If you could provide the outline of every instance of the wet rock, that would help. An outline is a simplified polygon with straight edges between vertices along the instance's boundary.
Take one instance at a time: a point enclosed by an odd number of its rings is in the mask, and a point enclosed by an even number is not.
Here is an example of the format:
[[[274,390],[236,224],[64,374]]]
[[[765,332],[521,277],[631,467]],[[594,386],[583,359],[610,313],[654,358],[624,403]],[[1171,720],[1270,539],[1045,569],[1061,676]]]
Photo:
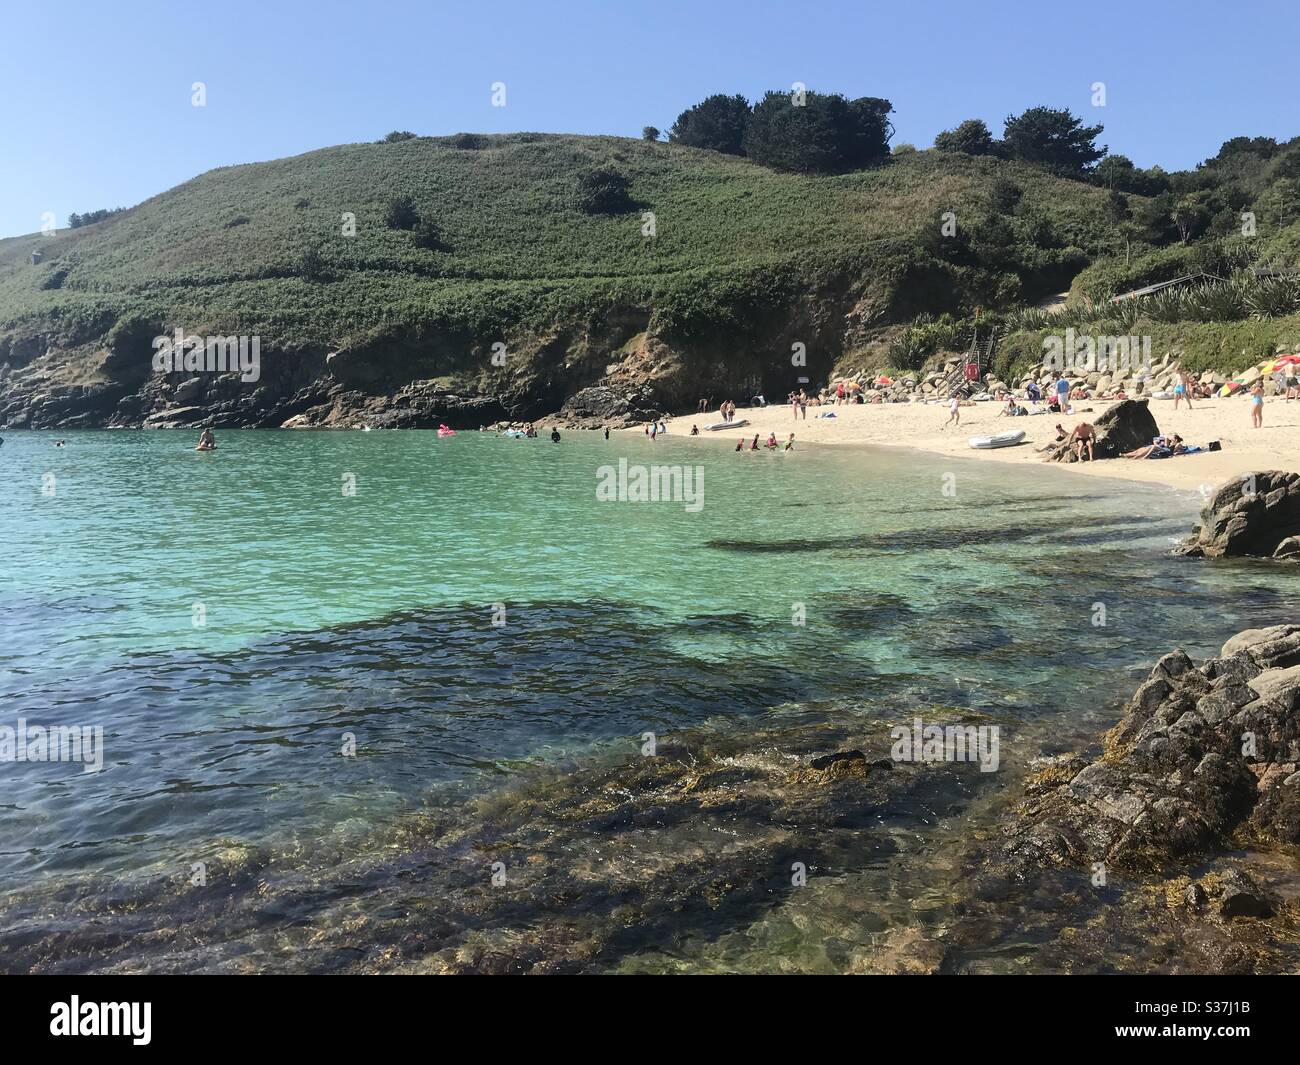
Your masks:
[[[1265,470],[1228,481],[1216,490],[1202,511],[1197,525],[1190,536],[1175,548],[1175,553],[1190,557],[1211,558],[1241,556],[1274,557],[1290,559],[1296,557],[1297,547],[1291,542],[1300,537],[1300,474]]]
[[[1294,561],[1300,561],[1300,536],[1290,536],[1280,542],[1274,550],[1272,557],[1277,560]]]
[[[1239,917],[1252,917],[1267,918],[1275,912],[1272,902],[1253,880],[1242,871],[1234,869],[1223,874],[1220,879],[1216,908],[1221,916],[1230,918]]]

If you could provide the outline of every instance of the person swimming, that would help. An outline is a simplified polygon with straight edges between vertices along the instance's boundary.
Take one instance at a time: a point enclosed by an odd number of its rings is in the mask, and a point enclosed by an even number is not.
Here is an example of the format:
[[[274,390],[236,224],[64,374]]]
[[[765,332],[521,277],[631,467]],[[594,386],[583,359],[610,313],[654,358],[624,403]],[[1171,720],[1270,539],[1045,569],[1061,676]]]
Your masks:
[[[202,432],[198,443],[195,450],[208,451],[215,450],[217,445],[213,434],[210,429],[205,428]]]

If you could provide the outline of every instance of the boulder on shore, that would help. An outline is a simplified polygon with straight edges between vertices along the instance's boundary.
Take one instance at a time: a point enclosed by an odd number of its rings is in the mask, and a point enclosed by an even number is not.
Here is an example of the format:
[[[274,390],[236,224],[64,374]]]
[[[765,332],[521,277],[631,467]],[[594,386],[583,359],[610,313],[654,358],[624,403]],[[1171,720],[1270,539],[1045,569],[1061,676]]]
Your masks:
[[[1121,402],[1100,416],[1094,424],[1096,436],[1093,453],[1095,459],[1116,458],[1127,452],[1150,444],[1154,438],[1160,435],[1158,426],[1148,407],[1148,401],[1128,399]],[[1079,460],[1070,445],[1062,444],[1047,456],[1049,461],[1074,462]]]
[[[1300,548],[1296,539],[1300,534],[1300,474],[1280,471],[1265,471],[1245,475],[1221,485],[1211,496],[1190,536],[1175,548],[1175,553],[1192,557],[1213,558],[1229,556],[1254,556],[1293,560],[1300,558]]]

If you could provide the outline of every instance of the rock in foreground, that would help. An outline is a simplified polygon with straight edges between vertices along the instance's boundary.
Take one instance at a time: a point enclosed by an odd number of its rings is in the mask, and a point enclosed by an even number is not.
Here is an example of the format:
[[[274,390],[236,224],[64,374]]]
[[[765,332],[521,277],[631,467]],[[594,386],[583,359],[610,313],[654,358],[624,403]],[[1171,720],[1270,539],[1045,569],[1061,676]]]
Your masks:
[[[1219,655],[1198,666],[1181,650],[1165,655],[1130,700],[1123,720],[1105,738],[1105,752],[1094,761],[1082,760],[1032,779],[1020,821],[1011,832],[1004,855],[1016,869],[1050,866],[1086,867],[1094,862],[1117,868],[1154,870],[1249,843],[1300,845],[1300,624],[1245,631],[1227,642]]]

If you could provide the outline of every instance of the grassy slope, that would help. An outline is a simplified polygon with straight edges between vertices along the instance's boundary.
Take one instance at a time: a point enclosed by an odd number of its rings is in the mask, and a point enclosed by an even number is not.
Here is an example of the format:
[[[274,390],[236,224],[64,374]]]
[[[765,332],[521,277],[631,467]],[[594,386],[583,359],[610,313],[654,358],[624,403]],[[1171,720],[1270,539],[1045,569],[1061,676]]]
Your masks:
[[[1007,175],[1024,189],[1024,203],[1049,217],[1060,241],[1095,251],[1106,237],[1099,209],[1104,192],[1013,164],[926,152],[895,161],[879,171],[812,179],[773,173],[737,158],[620,138],[517,134],[486,138],[488,148],[455,149],[444,139],[339,146],[288,159],[213,170],[94,227],[0,240],[0,335],[40,329],[69,345],[97,343],[117,316],[133,311],[193,331],[258,332],[273,343],[335,345],[370,332],[453,322],[481,333],[512,322],[544,323],[609,300],[660,311],[767,269],[803,282],[836,262],[869,263],[898,252],[900,242],[945,211],[984,212],[993,178]],[[575,173],[587,166],[608,162],[630,174],[637,211],[616,217],[587,217],[569,206]],[[442,228],[450,251],[426,251],[382,221],[387,201],[405,192]],[[332,269],[328,283],[296,277],[306,249],[317,248]],[[658,235],[652,242],[641,236],[641,209],[656,212]],[[342,212],[356,214],[357,236],[340,236]],[[45,256],[37,267],[27,261],[34,246]]]

